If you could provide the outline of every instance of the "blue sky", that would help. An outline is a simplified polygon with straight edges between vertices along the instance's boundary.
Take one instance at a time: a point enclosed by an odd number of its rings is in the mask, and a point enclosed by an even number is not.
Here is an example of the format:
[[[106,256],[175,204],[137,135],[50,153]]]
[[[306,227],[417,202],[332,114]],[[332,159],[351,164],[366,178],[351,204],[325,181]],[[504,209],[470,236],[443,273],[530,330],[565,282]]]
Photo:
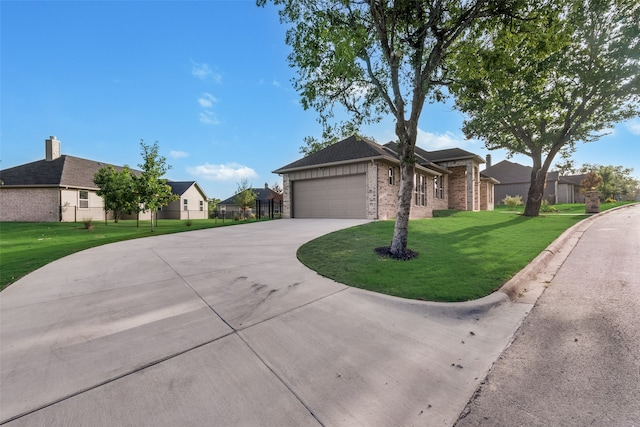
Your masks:
[[[321,136],[314,111],[304,111],[290,81],[295,76],[286,59],[290,49],[285,43],[285,27],[280,23],[275,7],[258,8],[250,1],[0,1],[0,109],[0,168],[6,168],[44,158],[44,139],[53,134],[62,142],[61,153],[104,162],[135,167],[140,163],[140,138],[151,144],[156,141],[172,168],[165,177],[174,180],[198,180],[208,196],[224,199],[232,195],[243,176],[255,187],[282,181],[270,172],[301,157],[299,150],[306,135]],[[634,176],[640,177],[640,119],[616,125],[611,134],[594,143],[580,144],[574,158],[576,164],[589,163],[621,165],[635,168]],[[485,157],[488,152],[480,141],[466,141],[460,129],[463,117],[446,104],[427,105],[422,115],[418,145],[428,150],[459,147]],[[382,144],[395,139],[393,122],[389,120],[361,130]],[[506,158],[505,151],[492,151],[493,164]],[[522,156],[511,159],[530,166],[530,158]]]

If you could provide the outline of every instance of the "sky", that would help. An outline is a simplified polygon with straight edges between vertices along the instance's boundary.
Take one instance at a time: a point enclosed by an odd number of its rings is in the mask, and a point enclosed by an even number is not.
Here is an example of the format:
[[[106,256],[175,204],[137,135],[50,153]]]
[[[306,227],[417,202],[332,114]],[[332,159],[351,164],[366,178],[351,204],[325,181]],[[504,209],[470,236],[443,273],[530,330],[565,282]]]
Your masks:
[[[302,157],[299,150],[305,136],[322,137],[315,110],[305,111],[291,82],[297,71],[288,65],[289,48],[285,42],[286,25],[280,23],[275,6],[257,7],[254,1],[56,1],[0,1],[0,169],[44,159],[46,138],[56,136],[61,142],[62,154],[136,168],[141,161],[140,140],[150,145],[157,141],[171,168],[164,177],[177,181],[197,181],[210,198],[225,199],[233,195],[243,177],[256,188],[282,182],[279,176],[270,172]],[[457,147],[484,157],[490,153],[494,164],[507,158],[506,150],[488,151],[481,141],[466,140],[461,130],[464,117],[450,103],[425,105],[419,125],[418,146],[429,151]],[[634,168],[634,177],[640,178],[640,118],[617,125],[598,141],[579,145],[573,157],[576,164],[593,163]],[[360,130],[382,144],[396,139],[392,118]],[[508,160],[531,166],[531,158],[516,156]]]

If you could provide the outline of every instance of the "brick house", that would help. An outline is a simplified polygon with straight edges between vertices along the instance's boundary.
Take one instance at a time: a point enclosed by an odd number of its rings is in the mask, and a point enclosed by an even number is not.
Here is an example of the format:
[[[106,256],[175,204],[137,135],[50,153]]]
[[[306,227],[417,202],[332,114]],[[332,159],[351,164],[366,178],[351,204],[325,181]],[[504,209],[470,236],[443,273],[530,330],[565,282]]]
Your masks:
[[[389,143],[383,146],[363,138],[352,136],[274,171],[283,177],[283,217],[288,218],[341,218],[394,219],[396,214],[400,175],[396,143]],[[487,179],[485,187],[481,185],[479,165],[485,161],[480,157],[466,151],[457,149],[428,152],[417,147],[415,155],[417,159],[414,178],[414,193],[410,215],[412,219],[433,217],[433,210],[449,209],[481,210],[480,190],[493,191],[492,181]]]
[[[52,135],[45,143],[45,159],[5,169],[0,171],[0,221],[51,222],[70,222],[105,219],[104,203],[101,197],[96,194],[98,188],[92,180],[100,168],[110,165],[101,162],[60,154],[61,142]],[[195,182],[174,182],[169,184],[183,192],[173,192],[180,195],[182,202],[187,196],[189,203],[193,201],[196,212],[200,213],[199,207],[203,204],[204,209],[203,218],[207,218],[207,197]],[[170,213],[158,214],[159,218],[183,218],[182,209],[178,209],[172,217]],[[140,213],[140,219],[150,219],[150,213]],[[116,171],[121,171],[123,167],[112,165]],[[112,218],[109,212],[107,218]]]

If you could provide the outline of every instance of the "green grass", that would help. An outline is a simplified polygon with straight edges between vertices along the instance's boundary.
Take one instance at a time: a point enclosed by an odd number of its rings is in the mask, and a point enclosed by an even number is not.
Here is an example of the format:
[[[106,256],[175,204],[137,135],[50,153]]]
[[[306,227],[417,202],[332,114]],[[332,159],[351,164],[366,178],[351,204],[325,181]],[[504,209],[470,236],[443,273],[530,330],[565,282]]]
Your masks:
[[[320,274],[345,284],[385,294],[414,299],[437,301],[462,301],[480,298],[494,291],[530,262],[566,229],[585,218],[583,205],[559,205],[559,214],[546,214],[533,218],[507,213],[502,207],[493,212],[436,211],[434,219],[412,220],[409,227],[408,248],[418,252],[420,256],[408,262],[379,257],[374,251],[375,247],[389,246],[393,232],[394,221],[379,221],[322,236],[302,246],[297,253],[300,261]],[[611,204],[604,209],[621,205]]]
[[[211,220],[191,220],[191,226],[186,226],[187,221],[177,220],[159,220],[155,232],[150,232],[150,221],[140,221],[140,227],[136,226],[136,220],[122,220],[116,223],[93,222],[93,230],[85,229],[83,222],[73,223],[42,223],[4,222],[0,223],[0,290],[27,274],[55,260],[79,251],[100,245],[137,238],[245,223],[231,220]]]

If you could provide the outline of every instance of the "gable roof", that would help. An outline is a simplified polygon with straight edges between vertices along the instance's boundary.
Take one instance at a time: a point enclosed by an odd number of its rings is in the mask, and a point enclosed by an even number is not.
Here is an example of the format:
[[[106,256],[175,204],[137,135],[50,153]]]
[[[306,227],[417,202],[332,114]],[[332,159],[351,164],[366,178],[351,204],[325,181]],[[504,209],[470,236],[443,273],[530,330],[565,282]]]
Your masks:
[[[479,163],[485,163],[485,160],[481,157],[475,154],[459,148],[443,149],[445,150],[428,151],[416,146],[415,151],[424,157],[428,158],[431,161],[436,163],[441,162],[472,159]]]
[[[343,163],[355,160],[366,160],[376,158],[386,158],[392,161],[397,161],[395,153],[374,142],[364,138],[353,136],[347,138],[289,164],[272,172],[275,173],[281,173],[325,165]]]
[[[564,184],[572,184],[576,186],[580,186],[587,175],[585,174],[581,174],[579,175],[574,175],[560,176],[559,179],[559,183]]]
[[[196,181],[175,181],[167,180],[167,184],[171,187],[172,193],[181,196],[194,185],[198,192],[202,195],[205,200],[207,200],[207,197],[205,193]]]
[[[355,136],[351,136],[272,172],[275,173],[283,173],[316,167],[321,165],[325,166],[356,161],[365,161],[375,159],[384,159],[393,163],[399,163],[397,152],[397,145],[391,142],[383,146],[376,143],[365,138]],[[419,165],[441,173],[449,173],[448,170],[432,162],[416,153]]]
[[[279,195],[276,192],[269,188],[251,188],[257,195],[256,200],[260,200],[262,202],[267,202],[272,198]],[[232,196],[218,203],[218,205],[222,204],[225,205],[235,205],[235,197],[237,193]]]
[[[113,166],[116,171],[121,171],[123,167],[108,164],[95,161],[66,155],[63,155],[58,158],[50,161],[44,160],[37,161],[2,170],[0,170],[0,178],[4,186],[26,186],[67,187],[91,189],[98,189],[93,180],[94,176],[100,168],[107,166]],[[139,171],[131,170],[138,175]]]
[[[526,166],[505,160],[504,160],[484,169],[481,173],[487,176],[497,179],[501,184],[522,183],[530,183],[532,167]]]

